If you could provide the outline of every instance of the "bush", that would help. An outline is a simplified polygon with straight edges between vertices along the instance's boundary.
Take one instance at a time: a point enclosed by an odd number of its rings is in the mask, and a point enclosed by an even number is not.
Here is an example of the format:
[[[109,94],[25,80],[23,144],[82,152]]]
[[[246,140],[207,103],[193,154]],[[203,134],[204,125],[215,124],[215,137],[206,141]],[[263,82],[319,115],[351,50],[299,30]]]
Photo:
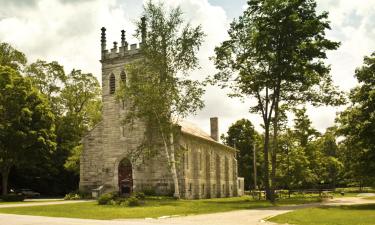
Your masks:
[[[131,197],[129,197],[127,201],[127,205],[131,207],[138,206],[140,205],[139,199],[133,196]]]
[[[155,190],[153,189],[145,189],[147,190],[143,190],[143,193],[147,196],[157,196]]]
[[[144,198],[145,200],[145,196],[144,193],[140,192],[134,192],[130,197],[126,198],[119,196],[118,193],[114,192],[113,193],[109,193],[101,195],[98,199],[98,204],[101,205],[113,205],[128,206],[132,207],[141,205],[145,203]]]
[[[146,196],[143,192],[135,192],[131,195],[134,197],[141,200],[144,200]]]
[[[86,199],[90,199],[92,198],[91,193],[87,192],[74,191],[76,192],[72,192],[65,195],[64,200],[75,200]]]
[[[24,201],[25,197],[24,195],[20,194],[7,194],[9,195],[5,195],[1,196],[1,199],[6,202],[13,202]]]
[[[108,193],[101,195],[98,199],[98,204],[101,205],[106,205],[113,202],[110,201],[112,201],[113,199],[114,201],[117,196],[117,194],[113,193]]]
[[[64,200],[78,200],[82,198],[76,193],[69,193],[65,195]]]

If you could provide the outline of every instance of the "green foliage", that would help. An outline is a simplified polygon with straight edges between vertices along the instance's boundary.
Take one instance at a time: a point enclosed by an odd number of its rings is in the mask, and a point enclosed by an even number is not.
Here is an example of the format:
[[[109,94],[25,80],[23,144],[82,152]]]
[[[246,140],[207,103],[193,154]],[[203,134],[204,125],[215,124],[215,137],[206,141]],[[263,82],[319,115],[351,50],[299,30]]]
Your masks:
[[[147,196],[156,196],[157,194],[156,195],[155,189],[149,188],[151,189],[147,189],[143,190],[143,193]]]
[[[239,150],[237,154],[238,176],[245,178],[245,189],[254,188],[254,175],[253,171],[254,167],[253,158],[254,145],[256,145],[258,149],[261,144],[261,139],[259,134],[255,130],[253,124],[249,120],[245,119],[241,119],[232,124],[227,131],[227,135],[223,135],[221,138],[226,145],[233,147]],[[262,171],[261,167],[262,163],[261,151],[258,150],[256,154],[257,154],[257,169],[258,177],[261,178],[262,176]],[[258,179],[258,186],[261,181],[262,180]]]
[[[137,25],[136,37],[142,40],[141,50],[142,58],[126,66],[125,70],[129,78],[129,84],[124,85],[118,96],[122,101],[126,101],[127,107],[125,123],[130,124],[137,120],[143,121],[146,125],[145,140],[135,152],[131,154],[134,162],[140,157],[151,157],[159,153],[161,144],[153,140],[161,139],[164,149],[163,153],[166,158],[174,181],[175,195],[179,198],[179,192],[174,144],[176,126],[179,120],[195,112],[203,107],[201,97],[204,92],[201,86],[200,82],[189,79],[188,74],[191,70],[196,69],[198,65],[197,51],[201,45],[204,36],[200,26],[192,27],[188,24],[184,24],[180,8],[167,9],[162,3],[154,4],[151,0],[145,4],[143,17]]]
[[[216,55],[213,59],[216,66],[220,71],[210,80],[224,87],[230,87],[234,91],[232,96],[253,97],[257,100],[255,105],[251,106],[251,112],[261,113],[265,130],[264,147],[264,183],[269,197],[272,201],[272,191],[269,187],[269,158],[270,126],[273,125],[272,169],[271,179],[274,186],[276,163],[278,130],[280,111],[280,106],[286,104],[290,107],[306,102],[310,102],[316,105],[323,104],[339,105],[343,103],[342,95],[333,85],[329,72],[329,68],[322,60],[326,58],[326,51],[338,49],[339,43],[325,39],[325,31],[330,28],[328,20],[328,13],[316,14],[316,2],[312,0],[304,0],[300,1],[292,0],[281,1],[277,0],[250,0],[247,7],[242,16],[232,22],[228,33],[230,38],[215,49]]]
[[[8,66],[15,70],[19,71],[21,68],[21,67],[25,65],[27,61],[25,54],[17,50],[7,43],[1,43],[0,41],[0,66]]]
[[[147,197],[146,196],[145,193],[141,192],[136,192],[132,193],[132,195],[133,196],[138,199],[143,200]]]
[[[132,193],[132,195],[128,197],[125,197],[119,196],[117,192],[111,192],[113,193],[108,193],[101,195],[98,199],[98,204],[101,205],[115,205],[128,206],[132,207],[134,206],[138,206],[145,203],[144,202],[146,197],[144,193],[142,192],[136,192]]]
[[[106,205],[110,203],[112,202],[110,201],[116,200],[114,199],[118,196],[117,193],[108,193],[101,195],[98,199],[98,204],[101,205]]]
[[[128,198],[127,201],[127,205],[131,207],[138,206],[140,205],[139,199],[136,197],[132,196]]]
[[[338,125],[338,135],[345,137],[340,146],[343,152],[342,157],[346,171],[345,176],[349,179],[358,182],[361,187],[364,184],[370,184],[375,181],[375,177],[373,172],[375,169],[375,102],[375,52],[370,56],[364,58],[364,65],[361,67],[356,69],[355,76],[359,82],[358,86],[352,89],[349,97],[351,103],[349,107],[339,115],[337,119]]]
[[[37,190],[43,194],[49,194],[58,195],[67,193],[77,188],[78,183],[80,144],[80,140],[85,133],[96,125],[101,119],[101,96],[99,83],[93,75],[81,72],[80,70],[73,70],[70,74],[65,74],[63,67],[57,61],[49,62],[38,60],[30,65],[26,65],[26,56],[6,43],[0,43],[0,58],[1,66],[9,66],[19,71],[23,70],[23,76],[28,86],[17,98],[22,99],[22,94],[31,91],[37,95],[36,99],[40,97],[44,99],[43,107],[34,106],[42,111],[45,106],[49,111],[48,116],[52,116],[53,131],[46,130],[40,133],[36,133],[35,136],[42,134],[47,136],[56,143],[55,150],[43,152],[46,154],[35,154],[30,150],[26,151],[33,157],[28,158],[28,162],[21,164],[23,166],[13,167],[10,176],[10,184],[14,187],[27,187]],[[33,106],[29,106],[21,111],[13,108],[14,121],[20,121],[18,116],[25,118],[22,122],[27,121],[26,116],[31,115],[30,124],[37,120],[38,113],[32,111]],[[20,83],[17,87],[13,85],[7,86],[9,94],[16,94],[24,86]],[[21,140],[17,140],[21,147],[27,147],[28,143]],[[18,132],[13,131],[16,134],[22,134],[22,129]],[[0,78],[5,82],[6,75]],[[48,137],[44,137],[47,143]],[[4,107],[10,110],[9,106]],[[4,128],[0,124],[0,129]],[[0,108],[3,109],[3,104]]]
[[[20,194],[9,194],[5,195],[2,195],[1,197],[2,201],[7,202],[15,202],[24,201],[25,197],[24,195]]]
[[[71,150],[70,155],[66,160],[64,166],[68,171],[71,171],[77,174],[77,175],[79,174],[80,166],[79,161],[80,163],[80,158],[83,148],[83,146],[82,145],[78,145]]]
[[[56,146],[55,139],[55,135],[54,116],[50,108],[46,99],[32,86],[30,81],[22,76],[16,71],[8,67],[0,66],[0,141],[1,145],[0,150],[0,168],[3,180],[3,194],[7,193],[7,181],[10,170],[13,166],[17,167],[21,165],[34,164],[38,161],[41,161],[55,150]]]
[[[64,196],[64,200],[76,200],[87,199],[91,199],[91,193],[87,192],[74,191],[69,193]]]

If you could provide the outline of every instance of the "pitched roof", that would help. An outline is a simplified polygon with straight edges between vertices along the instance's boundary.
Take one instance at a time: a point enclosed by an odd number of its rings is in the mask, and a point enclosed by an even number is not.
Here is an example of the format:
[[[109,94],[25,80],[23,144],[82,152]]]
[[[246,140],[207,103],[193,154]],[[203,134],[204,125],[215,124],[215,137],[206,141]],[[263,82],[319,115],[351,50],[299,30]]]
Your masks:
[[[212,137],[197,126],[195,124],[185,121],[181,121],[178,123],[181,127],[181,131],[185,133],[186,133],[202,138],[211,141],[213,141],[218,142],[212,138]]]
[[[195,124],[185,121],[181,121],[177,123],[181,126],[181,129],[182,133],[188,134],[194,136],[208,141],[217,145],[225,148],[231,151],[237,151],[237,150],[229,146],[225,145],[214,139],[212,137],[197,126]]]

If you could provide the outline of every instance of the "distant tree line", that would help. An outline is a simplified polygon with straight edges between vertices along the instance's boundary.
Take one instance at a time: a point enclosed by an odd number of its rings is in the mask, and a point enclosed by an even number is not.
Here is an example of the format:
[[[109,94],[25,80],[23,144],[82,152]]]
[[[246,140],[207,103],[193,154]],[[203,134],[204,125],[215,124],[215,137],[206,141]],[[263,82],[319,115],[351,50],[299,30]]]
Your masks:
[[[285,125],[279,127],[279,137],[277,152],[275,185],[276,189],[323,189],[356,186],[354,187],[375,186],[375,144],[374,140],[375,130],[375,52],[364,60],[364,65],[355,70],[355,76],[360,84],[352,89],[349,95],[350,102],[345,110],[337,114],[335,125],[326,129],[325,133],[320,133],[313,127],[304,107],[293,109],[294,117],[294,124],[292,128]],[[241,119],[231,125],[226,135],[222,136],[224,143],[237,148],[239,152],[237,156],[239,175],[245,177],[245,185],[247,189],[254,189],[253,156],[254,146],[256,146],[258,177],[263,178],[262,166],[265,162],[262,153],[264,134],[257,132],[249,120]],[[263,179],[258,179],[258,185],[264,189]],[[287,124],[285,115],[279,124]]]

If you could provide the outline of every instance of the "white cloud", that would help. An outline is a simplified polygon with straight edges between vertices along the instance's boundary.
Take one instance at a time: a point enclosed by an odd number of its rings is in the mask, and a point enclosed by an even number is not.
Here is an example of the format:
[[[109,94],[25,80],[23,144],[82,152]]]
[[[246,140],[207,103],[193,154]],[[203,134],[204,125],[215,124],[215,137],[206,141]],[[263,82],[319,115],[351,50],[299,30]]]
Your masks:
[[[126,29],[129,42],[136,42],[132,36],[134,29],[134,21],[142,11],[142,1],[122,0],[83,0],[79,1],[63,0],[38,0],[30,1],[24,0],[8,1],[0,0],[0,41],[8,42],[25,53],[32,62],[37,59],[56,60],[63,64],[68,71],[74,68],[80,68],[87,72],[93,72],[101,81],[100,66],[100,28],[104,25],[107,29],[107,47],[111,49],[113,41],[120,41],[120,29]],[[342,45],[338,51],[329,52],[327,62],[332,65],[332,73],[335,83],[347,91],[357,83],[353,76],[355,68],[361,65],[363,56],[368,55],[375,50],[375,30],[373,29],[375,21],[375,1],[371,0],[351,1],[339,0],[318,0],[319,10],[329,11],[332,31],[327,32],[328,37],[334,40],[341,41]],[[193,73],[194,77],[199,78],[215,73],[214,66],[208,58],[214,55],[214,47],[227,38],[227,30],[232,19],[227,17],[228,13],[221,7],[212,5],[206,0],[164,0],[165,4],[171,6],[180,5],[185,14],[186,19],[194,25],[201,24],[207,36],[199,54],[201,69]],[[244,117],[250,119],[260,131],[261,118],[256,115],[251,115],[248,111],[251,99],[243,103],[237,99],[231,99],[226,96],[227,92],[216,87],[209,87],[205,96],[206,108],[196,115],[189,118],[201,126],[204,130],[209,131],[209,117],[218,115],[220,122],[220,129],[223,134],[230,124]],[[330,107],[315,109],[308,106],[308,111],[316,128],[322,131],[333,123],[337,109]]]

